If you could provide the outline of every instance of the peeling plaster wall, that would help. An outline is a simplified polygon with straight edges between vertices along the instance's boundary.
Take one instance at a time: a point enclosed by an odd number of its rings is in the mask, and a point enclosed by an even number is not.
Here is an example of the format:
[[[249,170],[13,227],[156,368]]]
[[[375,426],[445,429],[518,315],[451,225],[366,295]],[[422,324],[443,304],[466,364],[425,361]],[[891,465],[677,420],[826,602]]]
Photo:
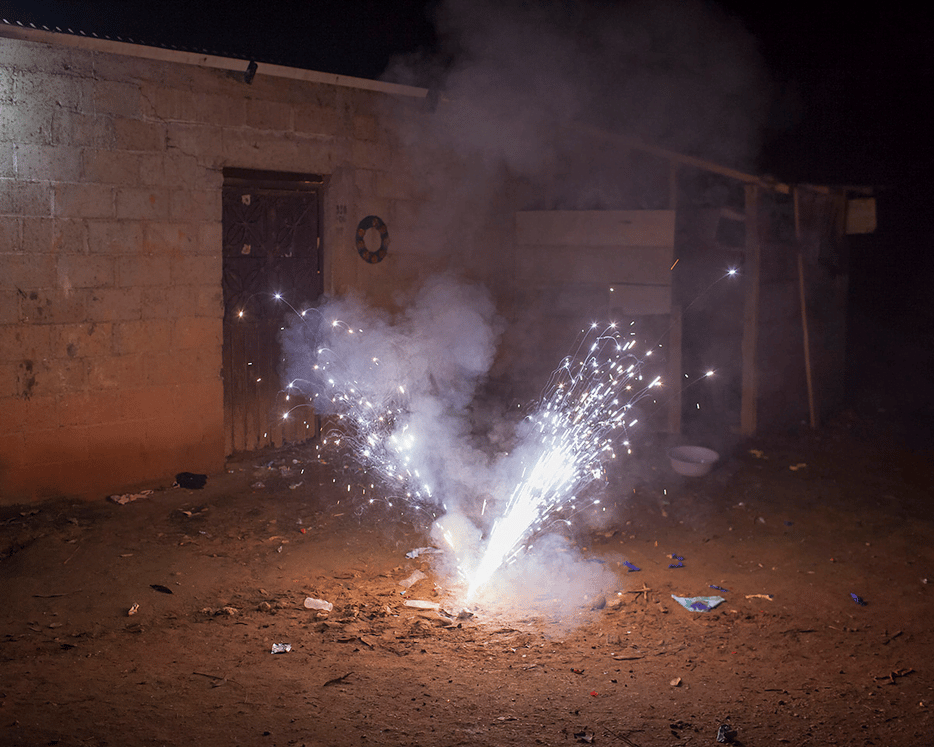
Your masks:
[[[395,293],[445,261],[442,248],[416,227],[427,198],[401,159],[386,117],[388,93],[258,75],[250,86],[236,72],[0,38],[0,503],[70,495],[97,496],[153,482],[165,484],[178,471],[212,472],[223,468],[221,192],[224,166],[325,175],[323,234],[326,293],[355,288],[378,304],[390,304]],[[390,256],[379,265],[366,265],[353,249],[356,223],[369,213],[381,216],[391,228]],[[393,97],[393,121],[422,116],[424,99]]]

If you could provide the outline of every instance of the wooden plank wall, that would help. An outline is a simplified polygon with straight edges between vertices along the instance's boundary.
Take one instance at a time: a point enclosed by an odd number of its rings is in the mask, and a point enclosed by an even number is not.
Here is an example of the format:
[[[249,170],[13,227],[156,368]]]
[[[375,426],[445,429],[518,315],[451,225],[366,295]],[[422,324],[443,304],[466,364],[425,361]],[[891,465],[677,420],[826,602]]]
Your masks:
[[[511,348],[513,372],[539,384],[566,355],[580,330],[591,323],[645,321],[644,332],[655,336],[661,326],[663,351],[668,342],[667,330],[671,316],[671,268],[674,246],[675,216],[674,210],[651,210],[557,211],[524,211],[516,213],[516,254],[514,266],[514,286],[517,290],[517,315],[526,319],[518,324],[526,336]],[[665,360],[664,354],[654,360]]]

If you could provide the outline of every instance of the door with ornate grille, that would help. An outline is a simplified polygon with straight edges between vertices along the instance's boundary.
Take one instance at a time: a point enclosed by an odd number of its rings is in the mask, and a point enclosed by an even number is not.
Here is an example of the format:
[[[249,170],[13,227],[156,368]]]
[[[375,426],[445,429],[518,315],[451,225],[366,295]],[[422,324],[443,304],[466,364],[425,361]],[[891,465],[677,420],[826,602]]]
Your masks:
[[[320,230],[321,178],[300,175],[225,169],[223,195],[223,288],[225,313],[223,328],[223,364],[226,446],[228,454],[305,440],[317,434],[317,419],[304,400],[289,393],[279,376],[283,355],[279,343],[279,332],[300,311],[314,304],[323,292]]]

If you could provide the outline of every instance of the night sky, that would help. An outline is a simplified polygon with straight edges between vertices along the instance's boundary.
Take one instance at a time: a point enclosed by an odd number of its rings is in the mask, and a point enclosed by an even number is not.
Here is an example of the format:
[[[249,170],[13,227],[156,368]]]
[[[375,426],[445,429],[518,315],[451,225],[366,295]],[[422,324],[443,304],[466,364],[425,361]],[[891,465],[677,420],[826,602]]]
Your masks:
[[[877,4],[865,10],[813,7],[806,13],[788,11],[793,6],[721,0],[719,6],[739,18],[756,39],[773,81],[772,106],[760,170],[784,179],[829,183],[890,184],[927,178],[931,165],[930,131],[934,130],[934,116],[929,102],[934,83],[934,13],[906,10],[907,4]],[[0,16],[36,24],[183,48],[367,78],[378,78],[395,55],[441,58],[453,52],[449,39],[439,37],[434,22],[438,3],[433,0],[268,0],[254,3],[164,2],[73,0],[14,0],[0,4]]]

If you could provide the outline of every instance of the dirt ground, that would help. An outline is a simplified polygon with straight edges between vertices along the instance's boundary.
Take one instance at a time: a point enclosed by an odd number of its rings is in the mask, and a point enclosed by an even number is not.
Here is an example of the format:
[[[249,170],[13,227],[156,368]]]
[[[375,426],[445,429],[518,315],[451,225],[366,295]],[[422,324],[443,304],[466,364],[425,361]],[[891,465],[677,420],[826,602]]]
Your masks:
[[[433,555],[408,560],[404,553],[429,542],[408,523],[348,506],[343,478],[299,448],[251,456],[210,477],[204,490],[166,489],[126,504],[62,502],[0,509],[0,743],[7,745],[619,745],[715,745],[722,724],[735,745],[930,745],[934,728],[934,643],[931,632],[934,537],[932,453],[910,452],[883,425],[848,414],[819,430],[740,444],[706,478],[677,478],[659,455],[641,454],[637,485],[609,485],[606,497],[616,505],[611,523],[598,533],[574,537],[583,556],[614,571],[614,584],[561,620],[533,609],[511,616],[478,607],[465,617],[432,568]],[[670,595],[721,595],[727,600],[709,612],[689,612]],[[429,575],[403,596],[397,583],[418,568]],[[405,608],[408,597],[441,602],[441,612]],[[334,602],[330,614],[304,608],[308,595]],[[270,653],[277,642],[292,645],[288,653]]]

